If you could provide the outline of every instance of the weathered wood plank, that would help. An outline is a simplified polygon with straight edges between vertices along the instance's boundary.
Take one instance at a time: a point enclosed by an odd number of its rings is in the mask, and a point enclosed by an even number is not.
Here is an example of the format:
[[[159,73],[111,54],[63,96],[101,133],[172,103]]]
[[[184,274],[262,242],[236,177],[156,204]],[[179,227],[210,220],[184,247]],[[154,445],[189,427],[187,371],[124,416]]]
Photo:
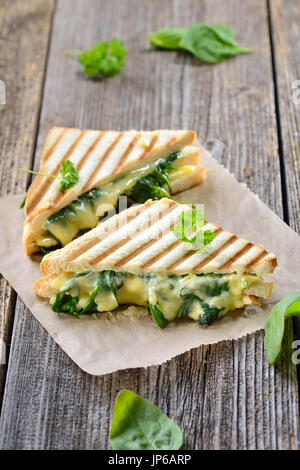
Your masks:
[[[300,34],[299,30],[300,14],[300,6],[297,0],[286,1],[284,0],[276,0],[270,2],[274,49],[280,114],[280,119],[282,142],[287,185],[287,193],[290,224],[292,228],[300,234],[300,196],[300,122],[300,57],[299,42]]]
[[[280,115],[280,128],[282,143],[283,160],[286,178],[286,185],[289,225],[300,234],[300,143],[299,139],[300,133],[300,62],[299,39],[300,6],[298,1],[294,0],[288,2],[283,0],[270,1],[270,15],[273,32],[274,57],[275,63],[277,81],[278,103]],[[300,320],[294,319],[295,332],[298,338],[300,334]],[[300,379],[300,366],[298,363],[298,382]]]
[[[0,11],[0,46],[1,50],[0,67],[0,80],[5,83],[6,91],[6,104],[0,104],[0,132],[1,138],[0,161],[0,195],[13,193],[24,192],[27,180],[27,175],[18,171],[18,167],[30,167],[31,163],[35,140],[35,131],[38,119],[44,70],[52,8],[52,1],[35,0],[31,1],[15,0],[17,1],[6,0],[1,2]],[[0,341],[8,342],[15,301],[15,295],[5,280],[1,277],[0,284]],[[2,390],[2,383],[4,367],[0,367],[0,390]],[[0,403],[2,394],[0,393]]]
[[[187,127],[197,130],[205,145],[213,151],[214,156],[232,171],[240,181],[245,181],[278,215],[282,215],[281,190],[271,62],[266,3],[259,0],[251,2],[186,0],[182,9],[182,2],[175,0],[153,1],[130,0],[90,1],[88,10],[83,1],[59,0],[54,22],[35,165],[38,166],[42,142],[50,126],[59,125],[109,129]],[[0,427],[0,448],[109,449],[108,435],[114,400],[118,391],[125,387],[136,391],[156,404],[180,425],[184,433],[186,447],[191,449],[298,448],[298,408],[295,370],[287,359],[282,364],[282,373],[267,365],[264,356],[261,332],[239,340],[196,349],[180,356],[161,366],[117,372],[103,377],[91,377],[79,370],[54,342],[18,299],[12,347]],[[149,49],[145,33],[166,26],[185,26],[197,21],[230,24],[236,28],[240,43],[253,47],[254,52],[215,66],[200,66],[198,61],[186,55]],[[62,49],[83,48],[113,35],[123,38],[128,46],[128,64],[121,75],[111,80],[92,81],[83,77],[76,62],[62,56]]]

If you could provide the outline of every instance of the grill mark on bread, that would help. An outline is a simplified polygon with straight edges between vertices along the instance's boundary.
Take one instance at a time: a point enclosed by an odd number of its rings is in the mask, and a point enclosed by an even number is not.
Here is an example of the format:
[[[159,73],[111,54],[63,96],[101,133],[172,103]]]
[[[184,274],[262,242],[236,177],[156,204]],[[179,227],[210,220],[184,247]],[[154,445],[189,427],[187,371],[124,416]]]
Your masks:
[[[117,134],[116,138],[115,139],[106,151],[103,156],[94,169],[85,184],[81,190],[82,192],[86,192],[90,186],[91,188],[95,180],[99,171],[108,158],[112,151],[118,143],[124,134],[122,131],[121,133]]]
[[[268,255],[268,253],[265,249],[261,248],[262,250],[262,252],[249,262],[246,266],[246,268],[250,268],[250,269],[255,267],[264,257]]]
[[[220,268],[218,269],[227,269],[235,262],[241,257],[249,251],[254,245],[250,242],[247,242],[245,246],[234,255],[222,265],[218,267]]]
[[[109,225],[107,220],[102,226],[103,230],[103,235],[98,234],[98,228],[96,229],[94,236],[89,235],[81,237],[82,243],[77,247],[75,240],[70,247],[66,249],[63,261],[70,271],[74,261],[82,254],[87,253],[87,256],[83,256],[82,260],[75,261],[74,271],[79,266],[81,261],[85,266],[89,264],[92,265],[98,263],[98,269],[114,269],[115,266],[121,266],[126,262],[125,270],[130,268],[131,256],[136,257],[139,253],[147,248],[151,251],[151,246],[152,240],[146,241],[140,244],[137,243],[137,249],[132,248],[127,254],[121,260],[119,255],[115,262],[106,262],[104,257],[104,266],[101,266],[101,259],[103,255],[99,255],[97,260],[97,246],[94,253],[90,253],[89,257],[87,251],[99,243],[110,235]],[[273,253],[268,253],[262,246],[256,245],[244,239],[242,239],[229,232],[225,231],[216,224],[212,224],[212,229],[218,236],[222,231],[229,238],[222,246],[196,265],[189,269],[190,272],[201,272],[201,266],[205,266],[210,260],[214,258],[232,244],[236,242],[243,243],[243,247],[221,266],[216,266],[213,272],[219,272],[227,265],[232,262],[234,258],[240,257],[253,247],[260,253],[252,259],[248,264],[248,266],[260,264],[260,260],[264,260],[261,265],[267,269],[265,272],[272,272],[277,264],[276,257]],[[119,215],[114,222],[117,226],[117,233],[121,226],[126,225],[144,210],[154,207],[152,212],[155,214],[156,207],[157,209],[156,213],[162,213],[172,206],[179,208],[179,204],[165,198],[161,201],[153,201],[149,200],[142,206],[138,206],[134,208],[135,212],[132,214],[132,209],[128,209],[127,214],[123,213],[126,216],[119,219]],[[135,269],[150,268],[153,264],[179,246],[183,242],[180,240],[174,240],[174,242],[170,241],[170,244],[161,252],[149,259],[142,265],[141,262],[134,266]],[[54,253],[49,255],[41,264],[42,275],[53,273],[53,269],[49,269],[52,262],[52,256],[54,263],[54,268],[60,273],[64,265],[60,265],[60,272],[55,265],[60,258]],[[105,258],[109,252],[113,252],[121,246],[115,239],[113,246],[106,250]],[[162,240],[167,235],[163,229],[159,234]],[[138,222],[133,222],[131,229],[133,234]],[[130,235],[124,234],[124,243],[125,245]],[[94,256],[94,260],[92,263],[89,258]],[[173,216],[170,221],[173,223],[175,217]],[[166,215],[165,222],[170,220]],[[159,225],[161,219],[155,221]],[[167,271],[167,267],[163,267],[163,271]],[[158,241],[158,248],[160,248],[161,243]],[[170,264],[169,270],[174,267]],[[147,221],[152,220],[148,216]],[[245,270],[247,266],[244,262]],[[142,216],[141,219],[147,218]],[[234,246],[232,251],[234,252]]]
[[[114,176],[121,171],[125,164],[130,154],[133,150],[136,145],[136,144],[140,138],[141,134],[139,131],[134,137],[132,141],[129,144],[127,148],[123,153],[120,158],[118,163],[112,174]]]
[[[38,194],[32,199],[27,207],[27,214],[29,215],[33,211],[43,198],[51,186],[56,180],[56,178],[46,177],[45,182],[41,182],[41,185]],[[61,168],[62,162],[67,160],[70,155],[74,150],[84,135],[83,133],[80,133],[75,140],[68,149],[58,163],[55,168],[51,173],[53,175],[58,176]],[[37,175],[37,179],[41,179],[45,177]],[[63,132],[60,137],[64,134]]]
[[[106,132],[100,131],[99,134],[91,145],[90,145],[81,159],[75,167],[78,173],[79,173],[82,167],[102,138],[105,133]],[[60,204],[63,199],[66,198],[66,194],[59,192],[54,199],[53,204],[53,213],[55,213],[55,210]],[[82,131],[80,132],[85,133],[90,132],[88,131]],[[78,196],[74,199],[75,201],[78,197]],[[80,193],[81,195],[82,193],[82,189]],[[85,135],[84,133],[82,137]]]
[[[109,230],[105,233],[104,229],[101,234],[101,238],[97,238],[96,240],[92,240],[88,242],[83,246],[79,247],[80,248],[76,251],[73,250],[70,257],[67,257],[68,261],[73,261],[75,260],[94,246],[96,245],[111,235],[110,231]],[[127,216],[126,220],[124,224],[116,224],[116,230],[118,230],[124,226],[125,226],[130,222],[136,217],[146,210],[149,207],[141,207],[137,212],[131,215]]]
[[[94,265],[106,258],[113,252],[124,246],[127,243],[138,236],[142,233],[149,229],[149,217],[146,221],[142,221],[142,228],[134,233],[130,234],[129,240],[128,241],[128,236],[121,241],[116,242],[116,243],[103,253],[90,262],[91,265]],[[176,207],[176,203],[170,205],[162,216],[160,212],[159,222],[163,217],[164,217]],[[133,220],[137,215],[138,215],[148,208],[143,207],[144,210],[143,210],[138,214],[132,217]],[[123,259],[121,259],[116,262],[116,263],[120,263]],[[127,218],[127,223],[124,225],[127,225],[130,221],[129,222]]]
[[[176,144],[177,140],[178,139],[174,137],[166,144],[166,148],[167,148],[173,145],[174,144]]]
[[[168,245],[164,250],[153,257],[141,266],[142,269],[147,269],[176,248],[178,246],[183,242],[180,240],[173,240],[175,241],[170,244],[172,245]]]
[[[168,228],[161,232],[159,234],[158,238],[153,241],[153,239],[146,241],[135,250],[134,253],[131,253],[115,264],[116,267],[120,267],[126,264],[133,259],[139,255],[140,253],[159,241],[160,240],[172,230],[173,226],[174,228],[175,223],[172,223]]]
[[[62,128],[62,130],[61,132],[54,142],[50,147],[50,148],[45,151],[42,156],[42,162],[43,164],[48,161],[49,157],[52,155],[54,150],[62,139],[68,130],[68,128]]]
[[[150,154],[158,139],[158,138],[157,134],[156,136],[153,136],[152,140],[150,142],[149,146],[148,146],[140,157],[139,160],[143,160],[147,158]]]
[[[191,250],[190,251],[190,252],[184,255],[179,259],[174,262],[170,265],[169,265],[167,269],[170,270],[172,270],[176,268],[185,261],[189,258],[193,256],[195,253],[195,251]],[[216,230],[212,230],[216,235],[216,236],[220,234],[224,230],[220,227],[219,226]],[[204,225],[203,229],[205,227]]]
[[[78,163],[76,167],[76,168],[79,173],[81,169],[90,155],[98,144],[106,132],[102,131],[99,131],[99,133],[92,144],[90,145],[83,156]],[[90,131],[81,131],[86,133]]]
[[[224,243],[221,247],[212,253],[199,263],[191,269],[196,270],[200,270],[218,255],[227,248],[238,239],[238,237],[232,234],[231,238]]]

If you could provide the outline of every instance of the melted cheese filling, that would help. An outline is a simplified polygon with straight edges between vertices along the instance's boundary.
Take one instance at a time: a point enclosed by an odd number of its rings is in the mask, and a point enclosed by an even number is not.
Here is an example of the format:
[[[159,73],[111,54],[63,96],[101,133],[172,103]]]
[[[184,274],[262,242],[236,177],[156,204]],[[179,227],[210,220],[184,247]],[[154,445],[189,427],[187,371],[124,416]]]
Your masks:
[[[124,272],[122,282],[115,290],[115,294],[110,288],[100,290],[94,298],[95,306],[95,311],[103,312],[113,310],[121,304],[133,304],[141,306],[156,305],[161,311],[167,321],[171,321],[178,317],[180,309],[184,307],[185,315],[201,324],[211,323],[209,314],[218,317],[225,315],[229,310],[233,310],[244,306],[243,298],[245,294],[245,289],[258,285],[262,282],[262,277],[249,274],[239,275],[235,273],[220,275],[198,275],[192,274],[181,276],[171,276],[156,274],[152,274],[148,276],[140,276]],[[76,308],[78,312],[86,306],[98,282],[99,272],[89,272],[82,275],[74,275],[74,273],[63,273],[54,279],[51,286],[56,292],[65,292],[69,295],[78,297]],[[53,305],[57,296],[53,296],[49,302]]]
[[[158,165],[165,160],[160,158],[159,160],[132,171],[101,187],[87,193],[86,197],[82,196],[60,211],[49,218],[44,224],[43,229],[43,233],[37,237],[36,242],[37,246],[47,248],[58,245],[64,246],[73,240],[80,231],[85,231],[94,228],[98,223],[100,218],[106,213],[115,209],[117,205],[119,197],[132,189],[140,179],[152,173]],[[176,178],[176,172],[181,176],[187,172],[187,166],[179,167],[178,171],[172,173],[171,180]]]

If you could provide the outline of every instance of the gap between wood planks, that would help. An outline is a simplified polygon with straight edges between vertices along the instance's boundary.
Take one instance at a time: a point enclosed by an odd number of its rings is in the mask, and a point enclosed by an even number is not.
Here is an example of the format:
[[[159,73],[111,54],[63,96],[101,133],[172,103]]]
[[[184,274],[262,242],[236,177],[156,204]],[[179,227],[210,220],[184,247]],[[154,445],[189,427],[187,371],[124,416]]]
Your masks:
[[[57,0],[54,0],[50,24],[47,48],[45,56],[45,61],[39,101],[36,123],[34,131],[32,152],[30,162],[29,168],[33,170],[39,130],[42,106],[44,93],[45,83],[48,65],[49,54],[51,41],[53,28],[54,17],[57,5]],[[17,298],[17,294],[11,286],[11,298],[9,310],[10,310],[9,316],[10,320],[10,324],[8,328],[8,332],[6,348],[6,362],[3,366],[2,373],[2,379],[0,382],[0,416],[1,418],[2,411],[3,399],[6,383],[7,374],[10,356],[10,348],[14,325],[15,317],[15,310]],[[26,188],[26,192],[27,192],[31,183],[33,175],[28,173]]]
[[[277,68],[273,36],[274,30],[272,20],[272,16],[270,4],[270,0],[266,0],[269,33],[272,68],[272,72],[274,87],[274,102],[277,131],[278,143],[278,151],[280,168],[282,197],[283,215],[283,219],[289,226],[290,224],[288,196],[287,187],[286,170],[284,161],[284,157],[282,133],[279,98],[277,75]],[[299,339],[299,324],[296,317],[292,318],[293,330],[293,336],[294,340]],[[298,395],[300,398],[300,363],[296,367],[298,387]],[[299,416],[300,414],[300,407],[299,409]]]

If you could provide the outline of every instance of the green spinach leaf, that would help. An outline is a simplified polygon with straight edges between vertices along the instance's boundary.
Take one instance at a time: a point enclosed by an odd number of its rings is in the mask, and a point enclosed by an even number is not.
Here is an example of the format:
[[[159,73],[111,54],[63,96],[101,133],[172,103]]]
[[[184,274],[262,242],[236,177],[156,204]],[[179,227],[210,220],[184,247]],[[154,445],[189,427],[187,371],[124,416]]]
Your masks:
[[[113,415],[113,419],[110,432],[111,445],[114,450],[179,450],[183,443],[182,433],[177,425],[158,408],[147,400],[129,390],[122,390],[118,395],[115,401]]]
[[[202,315],[199,315],[198,322],[199,325],[204,326],[210,325],[212,323],[220,317],[221,311],[225,309],[223,308],[212,307],[207,304],[208,303],[202,302],[201,305],[204,312]]]
[[[168,49],[183,49],[191,53],[203,62],[213,64],[220,62],[225,59],[232,57],[240,53],[251,52],[251,49],[238,45],[235,40],[235,32],[229,25],[207,25],[202,23],[198,23],[188,28],[167,28],[148,34],[148,38],[151,43],[156,46]]]
[[[265,332],[264,345],[267,355],[267,359],[270,364],[274,364],[279,360],[281,351],[285,325],[285,316],[300,316],[300,291],[296,291],[285,296],[282,300],[275,304],[271,310],[264,327]]]
[[[180,49],[180,42],[182,38],[184,33],[186,32],[187,28],[165,28],[158,31],[154,32],[148,34],[147,37],[152,45],[163,48],[168,49]]]
[[[76,306],[79,300],[79,298],[77,297],[73,297],[65,292],[60,292],[56,295],[56,299],[52,306],[52,310],[55,312],[69,312],[74,314],[75,315],[79,315],[76,311]]]
[[[26,194],[24,198],[22,201],[19,206],[19,210],[20,209],[24,208],[26,202],[27,196]]]
[[[181,156],[180,152],[175,152],[169,156],[166,160],[159,164],[155,170],[150,174],[140,179],[135,185],[130,192],[130,196],[135,202],[139,203],[143,203],[149,199],[157,200],[164,197],[171,198],[170,194],[172,190],[168,174],[169,171],[178,169],[172,165],[172,162]],[[169,192],[163,187],[167,185]]]
[[[49,247],[38,246],[38,247],[42,254],[44,256],[49,253],[56,250],[57,248],[58,250],[61,246],[60,244],[56,244],[58,245],[54,245]]]
[[[157,305],[152,305],[154,304],[149,303],[149,308],[152,315],[155,321],[160,328],[164,328],[166,326],[167,322],[167,321],[164,315]]]

